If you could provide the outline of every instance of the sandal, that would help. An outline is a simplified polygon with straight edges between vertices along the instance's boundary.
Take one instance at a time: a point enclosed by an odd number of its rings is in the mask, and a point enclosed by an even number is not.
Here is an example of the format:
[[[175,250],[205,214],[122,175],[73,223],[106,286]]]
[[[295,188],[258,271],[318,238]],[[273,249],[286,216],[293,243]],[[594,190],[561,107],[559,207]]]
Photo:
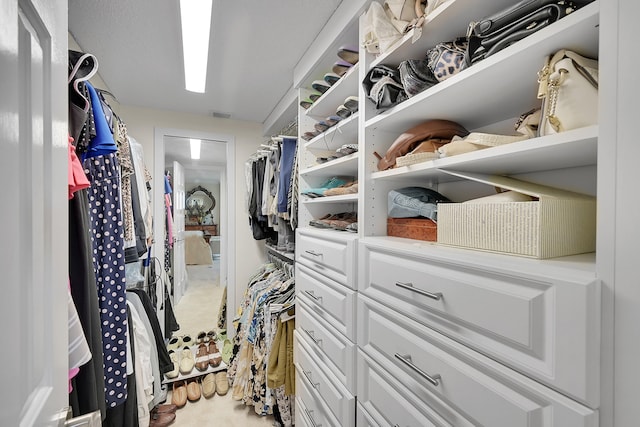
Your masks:
[[[210,340],[208,344],[209,365],[214,368],[219,366],[222,360],[221,355],[214,340]]]
[[[207,344],[202,343],[198,345],[195,362],[195,366],[197,370],[202,371],[206,371],[209,365],[209,361],[208,350]]]

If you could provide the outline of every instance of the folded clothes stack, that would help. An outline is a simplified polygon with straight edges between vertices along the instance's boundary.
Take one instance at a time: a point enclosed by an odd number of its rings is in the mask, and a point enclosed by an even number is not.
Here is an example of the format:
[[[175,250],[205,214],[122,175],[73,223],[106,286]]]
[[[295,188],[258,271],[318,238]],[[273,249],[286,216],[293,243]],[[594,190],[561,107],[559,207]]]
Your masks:
[[[357,232],[357,212],[342,212],[335,214],[327,214],[320,218],[311,220],[309,225],[317,228],[328,229],[333,229],[343,231]]]

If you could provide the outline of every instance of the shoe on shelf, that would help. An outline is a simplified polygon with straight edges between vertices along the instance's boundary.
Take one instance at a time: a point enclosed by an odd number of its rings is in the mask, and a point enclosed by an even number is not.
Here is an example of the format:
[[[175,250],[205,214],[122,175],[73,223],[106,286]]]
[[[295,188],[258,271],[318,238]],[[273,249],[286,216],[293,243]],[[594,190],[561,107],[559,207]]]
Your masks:
[[[314,92],[309,95],[309,99],[313,102],[317,101],[322,95],[322,93],[318,92]]]
[[[332,72],[327,72],[323,77],[323,78],[328,84],[332,86],[333,85],[342,77],[337,74]]]
[[[300,106],[304,108],[304,109],[308,109],[313,103],[310,98],[308,98],[301,101],[300,102]]]
[[[190,374],[194,367],[195,361],[193,354],[189,346],[185,346],[182,351],[179,366],[179,371],[184,375]]]
[[[169,341],[167,345],[167,350],[176,350],[182,347],[182,339],[179,337],[172,337]]]
[[[307,195],[312,195],[314,194],[318,196],[324,196],[324,192],[328,189],[337,187],[345,184],[354,180],[354,177],[336,177],[329,178],[329,179],[316,188],[311,188],[303,190],[300,194]]]
[[[343,105],[354,113],[358,111],[359,106],[358,108],[359,98],[356,96],[348,96],[344,101]]]
[[[192,402],[197,401],[201,398],[201,388],[199,383],[197,379],[192,379],[187,381],[187,387],[186,385],[187,392],[187,396],[188,400]]]
[[[312,88],[317,91],[323,94],[330,89],[331,85],[325,81],[323,80],[316,80],[312,82]]]
[[[339,187],[334,188],[326,190],[324,194],[326,196],[336,196],[352,194],[358,194],[358,182],[351,182]]]
[[[324,120],[330,127],[334,126],[339,123],[342,119],[342,117],[335,115],[333,115],[328,117]]]
[[[178,353],[174,350],[169,350],[170,361],[171,360],[173,364],[173,370],[169,372],[165,373],[166,378],[169,379],[173,379],[178,377],[179,373],[179,358]]]
[[[227,375],[227,371],[220,371],[216,373],[215,374],[215,378],[216,390],[218,394],[222,396],[226,394],[227,393],[229,388],[229,384]]]
[[[208,350],[209,362],[210,366],[215,368],[219,366],[222,360],[221,355],[217,346],[215,340],[211,340],[208,344]]]
[[[354,65],[344,60],[340,59],[333,65],[332,70],[333,72],[340,76],[342,76]]]
[[[176,417],[176,413],[155,413],[151,412],[149,419],[149,427],[163,427],[168,426],[173,423]]]
[[[338,49],[337,56],[343,60],[353,65],[359,62],[359,51],[357,47],[353,46],[343,46]]]
[[[187,400],[187,389],[185,381],[177,381],[173,383],[172,390],[172,404],[176,405],[177,408],[182,408],[186,404]]]
[[[202,381],[202,393],[204,397],[208,399],[213,396],[216,392],[216,379],[214,373],[208,373]]]
[[[336,115],[344,119],[352,115],[354,113],[343,104],[339,106],[338,106],[336,111]]]
[[[207,370],[209,363],[208,351],[207,344],[202,343],[198,345],[196,354],[195,365],[196,369],[202,372]]]

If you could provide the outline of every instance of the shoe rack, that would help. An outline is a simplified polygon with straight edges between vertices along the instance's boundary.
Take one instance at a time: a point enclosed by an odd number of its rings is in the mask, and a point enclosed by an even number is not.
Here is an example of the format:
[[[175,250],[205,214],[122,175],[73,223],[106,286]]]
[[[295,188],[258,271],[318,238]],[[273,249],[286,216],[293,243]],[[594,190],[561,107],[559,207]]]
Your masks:
[[[446,171],[508,176],[598,197],[598,212],[612,212],[598,181],[611,183],[615,168],[600,162],[607,139],[602,140],[602,127],[614,128],[614,97],[601,93],[601,123],[590,127],[380,172],[374,152],[383,154],[401,132],[429,119],[450,119],[475,132],[509,133],[519,115],[539,105],[537,98],[537,74],[546,56],[567,47],[585,56],[599,57],[605,27],[612,43],[613,17],[602,20],[599,0],[386,111],[377,111],[359,85],[370,68],[378,64],[397,66],[404,59],[421,59],[432,45],[465,35],[469,23],[514,4],[510,0],[449,0],[428,16],[423,29],[410,31],[387,52],[376,57],[360,49],[360,63],[307,110],[299,106],[300,136],[329,114],[345,94],[356,90],[359,101],[358,115],[305,142],[301,138],[300,189],[313,188],[334,175],[357,174],[360,189],[356,197],[327,197],[300,201],[296,276],[303,326],[296,333],[296,360],[311,367],[298,366],[301,416],[308,424],[326,421],[328,425],[351,415],[351,411],[318,396],[318,384],[329,380],[355,408],[356,425],[473,425],[514,426],[545,413],[545,426],[606,426],[611,406],[603,375],[612,373],[611,365],[603,364],[613,354],[602,345],[612,323],[602,323],[613,311],[602,299],[603,273],[613,268],[613,259],[599,249],[609,242],[609,224],[598,222],[599,252],[544,260],[444,246],[434,243],[386,236],[388,191],[405,186],[427,186],[457,202],[489,195],[494,190]],[[345,22],[344,29],[333,31],[334,39],[318,50],[315,64],[324,65],[295,75],[300,100],[308,98],[310,81],[321,79],[337,49],[359,24]],[[352,209],[358,210],[358,234],[348,239],[345,233],[308,227],[309,220]],[[318,153],[357,140],[359,153],[322,164],[314,163]],[[330,356],[326,336],[340,337],[343,351],[339,356]],[[601,75],[615,75],[616,64],[600,62]],[[355,377],[341,374],[356,370]]]

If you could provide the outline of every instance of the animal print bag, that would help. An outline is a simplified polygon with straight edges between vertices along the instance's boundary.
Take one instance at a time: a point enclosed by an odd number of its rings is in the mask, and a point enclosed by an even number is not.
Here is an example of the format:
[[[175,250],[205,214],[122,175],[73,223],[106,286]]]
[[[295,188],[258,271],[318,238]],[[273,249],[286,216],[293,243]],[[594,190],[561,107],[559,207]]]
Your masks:
[[[441,82],[451,77],[466,68],[465,56],[468,42],[466,37],[461,37],[452,41],[439,43],[434,47],[427,51],[426,58],[428,62],[428,66],[437,80]]]

